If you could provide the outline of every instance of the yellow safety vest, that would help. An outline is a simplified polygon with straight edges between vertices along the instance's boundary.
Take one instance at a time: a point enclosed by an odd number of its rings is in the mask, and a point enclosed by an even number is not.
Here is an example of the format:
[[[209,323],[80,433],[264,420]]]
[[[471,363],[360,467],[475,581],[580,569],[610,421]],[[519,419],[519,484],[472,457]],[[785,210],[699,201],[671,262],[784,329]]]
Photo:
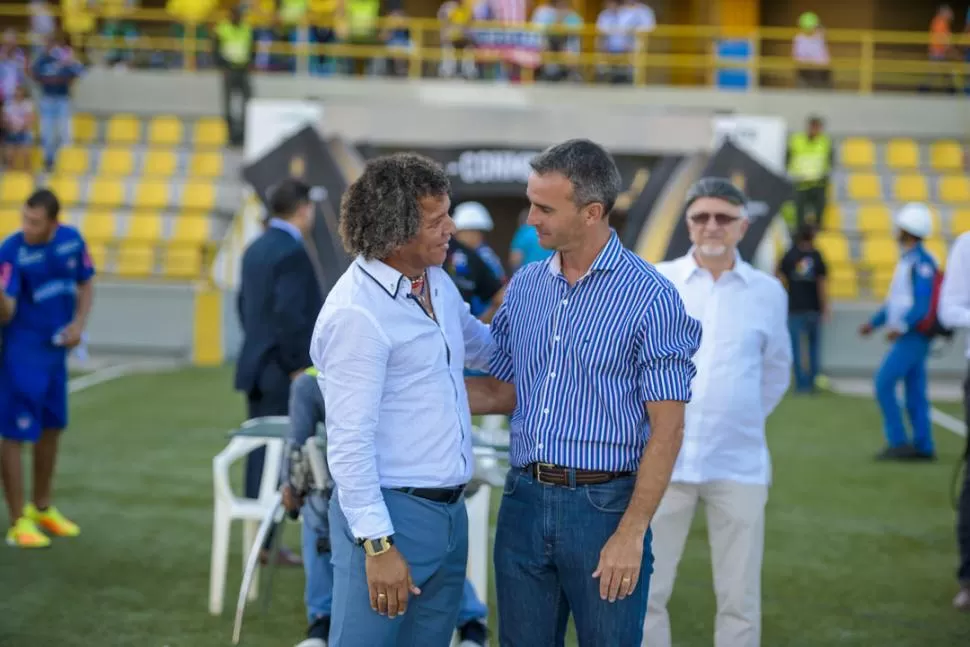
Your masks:
[[[281,0],[280,15],[284,23],[290,25],[299,23],[307,12],[308,0]]]
[[[797,133],[791,137],[789,145],[791,157],[788,171],[790,176],[801,185],[814,184],[824,180],[830,171],[831,139],[826,135],[819,135],[810,140],[805,133]]]
[[[234,65],[242,66],[248,63],[250,58],[253,34],[251,26],[247,24],[235,25],[227,21],[221,21],[216,29],[220,47],[220,53],[225,60]]]
[[[312,377],[318,377],[319,375],[319,370],[314,367],[310,367],[305,370],[306,374]]]
[[[376,34],[380,8],[380,0],[348,0],[346,7],[346,16],[348,29],[350,37],[370,37]]]

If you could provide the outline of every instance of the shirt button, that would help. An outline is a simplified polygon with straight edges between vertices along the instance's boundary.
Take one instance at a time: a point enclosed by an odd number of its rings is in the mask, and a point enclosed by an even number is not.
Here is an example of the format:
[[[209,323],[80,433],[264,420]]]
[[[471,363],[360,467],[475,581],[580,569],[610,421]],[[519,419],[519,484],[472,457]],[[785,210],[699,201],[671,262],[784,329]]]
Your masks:
[[[548,408],[544,408],[542,413],[544,414],[548,414],[549,413],[549,409]]]
[[[560,340],[560,336],[558,335],[557,334],[554,338],[554,342],[558,342]]]
[[[544,444],[540,443],[536,446],[539,450],[543,449],[543,445]]]
[[[564,299],[562,302],[563,307],[564,306],[568,305],[568,299]]]
[[[554,378],[556,377],[556,373],[555,372],[551,372],[549,375],[550,378]]]

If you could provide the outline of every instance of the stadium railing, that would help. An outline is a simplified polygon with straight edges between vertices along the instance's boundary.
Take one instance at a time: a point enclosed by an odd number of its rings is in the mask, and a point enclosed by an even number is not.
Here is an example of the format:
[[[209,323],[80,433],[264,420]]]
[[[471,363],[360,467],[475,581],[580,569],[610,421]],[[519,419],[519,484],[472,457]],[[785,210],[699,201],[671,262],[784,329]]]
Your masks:
[[[599,67],[622,66],[632,70],[633,85],[716,86],[724,71],[746,72],[749,78],[740,87],[792,87],[799,65],[791,57],[791,41],[798,32],[792,28],[735,28],[697,25],[687,26],[659,25],[653,32],[636,34],[637,45],[633,54],[610,54],[597,51],[598,33],[594,24],[573,28],[474,22],[464,28],[478,44],[473,50],[476,63],[523,61],[520,80],[526,84],[535,80],[537,67],[556,63],[576,70],[580,79],[591,83]],[[889,90],[932,89],[941,85],[962,88],[970,77],[970,62],[959,60],[942,62],[928,60],[929,33],[925,32],[880,31],[833,28],[824,32],[831,55],[832,88],[864,94]],[[383,18],[378,29],[407,29],[411,39],[409,47],[339,43],[345,25],[333,16],[305,17],[296,32],[307,34],[307,27],[334,28],[339,41],[325,44],[312,43],[304,38],[295,43],[275,41],[264,51],[296,61],[291,70],[307,71],[312,57],[370,61],[383,60],[405,60],[408,78],[435,76],[437,66],[446,54],[440,38],[443,24],[432,18]],[[216,13],[208,23],[182,23],[164,10],[144,8],[124,12],[119,18],[137,25],[139,38],[107,37],[95,31],[84,39],[85,46],[95,50],[119,49],[140,52],[146,61],[163,52],[172,55],[163,66],[194,69],[198,62],[195,54],[210,52],[212,42],[199,36],[198,28],[221,17]],[[579,53],[550,52],[544,49],[544,35],[557,33],[580,39]],[[0,17],[20,18],[24,25],[30,8],[25,4],[0,4]],[[970,36],[954,36],[953,43],[965,51],[970,45]],[[272,18],[261,26],[274,28]]]

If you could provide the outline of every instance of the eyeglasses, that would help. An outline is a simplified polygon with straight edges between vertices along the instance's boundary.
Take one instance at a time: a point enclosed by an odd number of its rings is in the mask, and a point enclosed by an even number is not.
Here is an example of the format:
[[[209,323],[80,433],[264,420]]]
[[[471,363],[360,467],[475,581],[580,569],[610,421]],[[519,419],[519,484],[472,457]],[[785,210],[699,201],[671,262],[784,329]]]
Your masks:
[[[740,219],[740,217],[724,213],[716,213],[700,212],[689,215],[689,219],[693,224],[702,226],[705,225],[713,218],[718,226],[726,226],[731,224]]]

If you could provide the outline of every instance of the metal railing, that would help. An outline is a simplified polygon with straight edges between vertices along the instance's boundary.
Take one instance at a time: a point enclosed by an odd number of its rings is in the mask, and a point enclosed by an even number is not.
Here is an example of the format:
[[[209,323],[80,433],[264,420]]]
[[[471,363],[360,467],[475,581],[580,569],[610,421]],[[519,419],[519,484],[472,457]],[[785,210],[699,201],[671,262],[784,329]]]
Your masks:
[[[787,28],[740,29],[711,26],[660,26],[651,32],[634,34],[635,46],[630,53],[612,54],[599,50],[603,36],[593,24],[574,28],[475,22],[458,28],[470,45],[457,51],[441,38],[446,25],[432,18],[382,18],[372,35],[377,44],[342,43],[340,35],[346,33],[345,23],[337,16],[306,16],[300,24],[284,27],[271,19],[262,21],[254,14],[254,24],[273,40],[257,44],[257,56],[273,62],[265,67],[280,72],[320,72],[330,74],[353,74],[363,63],[398,61],[396,75],[418,78],[438,76],[441,62],[457,55],[470,55],[483,78],[490,78],[492,68],[512,69],[519,82],[530,83],[543,76],[536,72],[550,65],[562,66],[571,81],[592,83],[602,79],[604,69],[623,69],[628,83],[635,85],[717,85],[720,73],[734,70],[748,73],[744,87],[791,87],[797,83],[800,70],[810,67],[792,60],[791,43],[798,30]],[[879,90],[962,89],[970,85],[969,36],[954,36],[953,60],[933,61],[928,57],[929,33],[834,29],[824,32],[832,59],[828,66],[831,89],[868,94]],[[136,65],[188,69],[211,66],[211,41],[199,32],[206,24],[182,23],[160,9],[136,9],[111,18],[137,25],[138,37],[107,36],[97,31],[71,39],[89,52],[125,51]],[[379,44],[387,30],[406,30],[410,41],[401,47]],[[549,51],[548,35],[565,35],[575,51]],[[28,5],[0,5],[0,17],[27,17]],[[743,44],[741,56],[720,55],[726,42]],[[327,42],[315,42],[311,35],[331,34]]]

